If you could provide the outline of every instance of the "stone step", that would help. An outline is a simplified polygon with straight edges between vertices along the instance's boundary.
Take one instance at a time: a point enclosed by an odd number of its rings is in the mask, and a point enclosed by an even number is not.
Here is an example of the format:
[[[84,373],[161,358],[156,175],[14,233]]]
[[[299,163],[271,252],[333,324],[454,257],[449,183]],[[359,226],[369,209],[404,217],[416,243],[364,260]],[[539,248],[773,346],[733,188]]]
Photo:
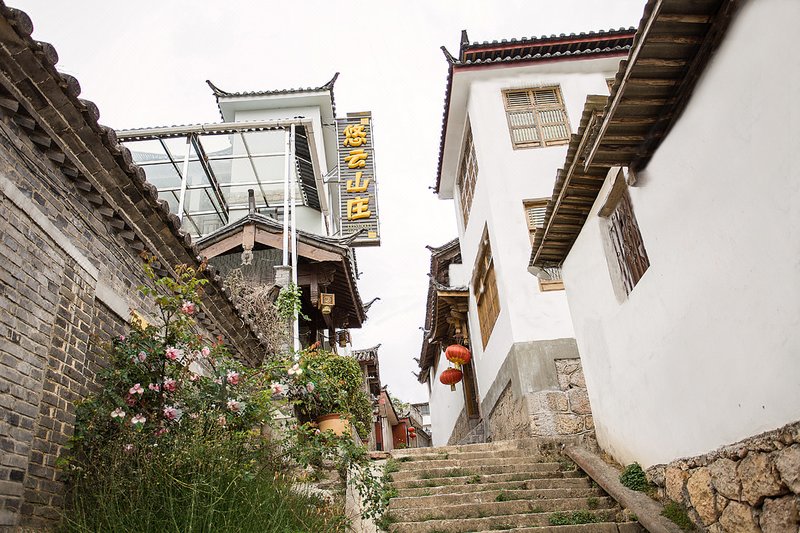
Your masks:
[[[586,479],[585,475],[575,470],[571,471],[542,471],[541,469],[527,470],[512,473],[482,474],[477,473],[469,476],[446,477],[422,479],[406,476],[406,479],[396,479],[391,482],[392,486],[398,490],[408,488],[428,488],[452,485],[463,485],[500,482],[523,481],[538,479],[569,478],[577,478]],[[397,477],[398,472],[391,475]]]
[[[570,525],[525,528],[514,528],[506,531],[510,533],[647,533],[647,530],[636,522],[613,523],[607,522],[597,523]]]
[[[516,450],[521,449],[537,449],[544,444],[549,444],[556,441],[538,438],[507,440],[488,443],[483,443],[456,445],[450,445],[431,448],[418,448],[398,449],[392,450],[392,456],[396,458],[406,456],[414,456],[435,453],[483,452],[488,451]]]
[[[575,498],[601,498],[607,496],[601,489],[593,488],[561,488],[557,489],[512,489],[488,490],[473,492],[405,497],[399,496],[391,499],[389,509],[434,508],[446,505],[453,505],[471,503],[486,503],[502,501],[523,500],[537,500]]]
[[[422,521],[407,521],[401,516],[395,517],[401,520],[392,524],[389,529],[390,533],[463,533],[481,531],[514,530],[514,528],[544,528],[551,527],[550,518],[556,513],[550,512],[537,513],[530,510],[524,513],[512,514],[474,518],[463,518],[433,519]],[[618,533],[617,524],[604,524],[604,522],[613,522],[618,508],[588,511],[588,513],[596,516],[597,522],[589,524],[592,528],[580,530],[581,532]],[[576,509],[564,510],[564,512],[570,513]],[[568,531],[554,529],[548,531]],[[536,531],[547,531],[538,529]]]
[[[590,498],[562,498],[529,500],[531,499],[521,499],[506,501],[477,502],[468,502],[452,504],[445,504],[434,507],[421,508],[416,507],[393,510],[388,511],[394,516],[402,516],[403,521],[410,522],[421,522],[433,520],[481,518],[491,516],[497,516],[514,515],[524,513],[542,513],[580,509],[607,510],[616,507],[616,502],[608,497],[594,497]]]
[[[563,470],[573,470],[577,467],[570,461],[565,460],[560,462],[552,457],[545,457],[537,455],[524,455],[526,456],[510,457],[470,458],[471,459],[453,458],[436,460],[403,462],[396,463],[400,472],[419,470],[427,470],[443,468],[457,468],[472,469],[476,467],[487,466],[505,466],[507,470],[512,471],[522,465],[537,463],[547,464],[558,463]]]
[[[458,477],[467,477],[486,474],[500,474],[512,472],[517,473],[532,473],[529,479],[536,478],[536,473],[569,472],[575,472],[574,468],[567,469],[560,463],[543,463],[532,459],[522,461],[512,467],[504,464],[498,465],[486,465],[478,463],[465,468],[455,467],[432,467],[427,469],[407,470],[401,470],[391,474],[393,480],[400,481],[414,479],[428,479]]]
[[[413,455],[402,455],[398,456],[393,453],[395,461],[402,463],[429,461],[435,461],[453,459],[461,459],[465,460],[474,459],[486,459],[506,457],[524,457],[531,456],[536,452],[531,449],[525,448],[515,448],[511,449],[490,451],[472,451],[450,452],[436,452],[424,453]],[[428,450],[438,450],[438,448],[428,448]]]
[[[433,487],[409,488],[397,489],[397,498],[421,496],[460,494],[490,490],[520,490],[549,489],[591,489],[591,481],[585,477],[577,477],[575,478],[548,478],[518,481],[482,482],[459,485],[445,485]]]

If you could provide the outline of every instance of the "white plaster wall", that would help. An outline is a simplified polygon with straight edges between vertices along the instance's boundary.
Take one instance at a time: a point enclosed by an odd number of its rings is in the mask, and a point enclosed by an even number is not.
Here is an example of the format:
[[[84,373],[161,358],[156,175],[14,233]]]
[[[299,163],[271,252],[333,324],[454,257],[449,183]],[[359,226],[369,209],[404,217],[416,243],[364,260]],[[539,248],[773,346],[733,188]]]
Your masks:
[[[446,445],[451,435],[459,416],[465,405],[464,401],[463,382],[456,384],[456,391],[451,391],[449,386],[443,384],[439,381],[439,377],[444,370],[448,368],[449,364],[442,351],[439,355],[438,367],[433,379],[429,401],[430,407],[430,421],[432,428],[432,436],[433,446],[439,446]]]
[[[800,4],[792,0],[763,0],[745,3],[699,83],[688,106],[630,193],[651,265],[628,299],[620,302],[615,296],[603,243],[603,222],[595,213],[609,189],[609,180],[564,266],[564,276],[600,444],[623,464],[638,461],[644,466],[711,451],[717,447],[800,419],[800,167],[796,160],[800,139],[799,125],[800,63],[796,54],[780,53],[793,47],[793,36],[800,19]]]
[[[619,58],[546,63],[528,67],[499,69],[458,74],[467,78],[468,88],[467,109],[472,129],[479,169],[468,225],[464,228],[458,198],[455,203],[463,261],[471,276],[484,225],[487,225],[495,263],[501,311],[485,350],[482,345],[475,298],[470,297],[470,318],[471,346],[476,362],[476,376],[481,397],[489,390],[513,343],[520,342],[573,337],[573,331],[564,291],[540,292],[537,280],[527,270],[531,247],[522,200],[550,197],[558,168],[563,165],[567,145],[542,148],[513,149],[508,129],[502,94],[507,89],[554,85],[560,85],[573,131],[577,128],[587,94],[609,94],[605,80],[617,69]]]

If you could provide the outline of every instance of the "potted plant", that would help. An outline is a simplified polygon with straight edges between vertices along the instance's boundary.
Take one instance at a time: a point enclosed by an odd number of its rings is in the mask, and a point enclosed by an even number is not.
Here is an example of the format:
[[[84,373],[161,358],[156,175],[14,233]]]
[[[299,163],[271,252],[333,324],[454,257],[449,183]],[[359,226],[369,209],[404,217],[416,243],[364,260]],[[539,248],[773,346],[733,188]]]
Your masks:
[[[285,393],[291,403],[300,422],[316,421],[321,431],[331,429],[336,435],[349,434],[350,423],[355,427],[360,437],[368,437],[371,420],[371,402],[364,388],[360,366],[355,359],[314,347],[302,352],[285,364],[285,383],[273,383],[273,392]]]

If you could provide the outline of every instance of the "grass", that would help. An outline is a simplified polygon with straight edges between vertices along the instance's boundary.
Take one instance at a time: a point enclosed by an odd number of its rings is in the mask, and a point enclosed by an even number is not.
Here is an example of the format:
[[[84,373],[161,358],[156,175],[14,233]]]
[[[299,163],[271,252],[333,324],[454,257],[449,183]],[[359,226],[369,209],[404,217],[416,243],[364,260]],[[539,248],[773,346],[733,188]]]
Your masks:
[[[548,520],[550,524],[555,526],[562,525],[575,525],[593,523],[603,521],[603,517],[587,511],[574,511],[569,513],[563,512],[556,512],[550,515]]]
[[[503,502],[513,500],[511,499],[515,499],[511,496],[505,491],[502,490],[496,495],[495,500],[497,502]]]
[[[481,476],[477,474],[473,474],[475,475],[470,476],[466,482],[466,484],[477,484],[481,483]]]
[[[69,508],[60,525],[61,533],[83,533],[93,531],[152,531],[197,533],[210,531],[219,532],[260,532],[293,533],[299,531],[346,531],[345,519],[336,508],[316,497],[292,490],[291,480],[280,475],[282,469],[272,450],[265,450],[243,457],[233,449],[220,444],[196,442],[186,454],[165,454],[157,456],[149,450],[118,457],[115,462],[107,461],[98,464],[97,470],[75,480],[70,493]]]
[[[597,497],[591,496],[587,498],[587,507],[591,510],[597,509],[599,505],[599,501]]]
[[[664,507],[664,509],[661,514],[670,520],[683,530],[686,531],[691,531],[695,530],[695,526],[688,516],[686,509],[681,505],[675,502],[668,502]]]
[[[404,457],[400,457],[400,458],[396,460],[399,462],[409,462],[414,460],[414,458],[410,456],[405,456]]]
[[[398,520],[393,513],[386,512],[379,518],[375,520],[375,525],[381,530],[385,531],[389,531],[392,524],[398,522]]]
[[[384,468],[384,472],[388,474],[394,473],[399,471],[400,469],[399,465],[397,461],[393,459],[388,459],[386,463]]]

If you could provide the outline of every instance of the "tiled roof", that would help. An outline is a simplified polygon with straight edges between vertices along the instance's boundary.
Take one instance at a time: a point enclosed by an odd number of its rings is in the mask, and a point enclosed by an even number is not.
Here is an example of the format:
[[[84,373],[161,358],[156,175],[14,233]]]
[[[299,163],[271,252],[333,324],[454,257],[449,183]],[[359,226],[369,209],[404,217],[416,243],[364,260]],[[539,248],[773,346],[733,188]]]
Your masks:
[[[159,200],[156,187],[146,181],[144,170],[133,163],[130,151],[118,142],[115,130],[99,123],[99,109],[93,102],[79,98],[81,90],[78,80],[57,70],[58,54],[51,44],[34,40],[31,36],[33,25],[29,17],[22,11],[8,7],[0,0],[0,16],[4,28],[0,48],[3,76],[7,83],[0,84],[0,98],[5,104],[8,116],[26,129],[35,143],[40,142],[44,153],[64,175],[64,179],[77,183],[102,219],[118,234],[125,245],[137,251],[148,251],[159,258],[161,274],[171,273],[171,266],[181,264],[199,264],[198,250],[188,233],[181,229],[181,221],[172,213],[166,201]],[[242,354],[260,351],[255,335],[239,313],[223,286],[219,273],[207,272],[207,276],[212,282],[205,287],[203,324],[213,332],[225,335]]]
[[[361,362],[372,362],[377,360],[378,356],[378,350],[382,344],[379,344],[372,347],[363,349],[354,350],[351,352],[353,357],[357,360]]]
[[[627,60],[621,62],[609,97],[590,97],[584,110],[579,131],[572,138],[563,168],[559,170],[553,194],[546,211],[543,231],[536,234],[529,266],[532,270],[560,264],[566,257],[586,220],[610,169],[614,167],[629,167],[635,170],[644,168],[655,151],[678,118],[711,55],[721,39],[740,1],[735,0],[649,0]]]
[[[421,352],[418,361],[420,369],[418,380],[422,383],[426,382],[429,376],[429,370],[439,352],[438,339],[433,339],[433,334],[437,327],[437,313],[442,303],[437,296],[440,291],[452,293],[462,293],[464,297],[468,295],[468,287],[450,287],[448,273],[450,264],[459,264],[461,260],[459,240],[456,238],[438,247],[426,246],[431,252],[431,265],[429,275],[429,285],[426,303],[426,311]]]
[[[254,97],[295,94],[320,92],[325,91],[330,92],[331,103],[334,116],[335,117],[336,111],[334,95],[333,91],[335,83],[338,78],[340,73],[336,72],[332,78],[324,84],[318,87],[296,88],[272,90],[233,92],[225,91],[221,89],[209,80],[205,81],[211,89],[216,99],[218,106],[221,98]]]
[[[436,180],[434,192],[439,193],[445,145],[454,73],[459,70],[468,70],[485,67],[510,66],[538,62],[576,60],[592,57],[617,56],[625,55],[632,45],[635,28],[621,28],[616,30],[601,31],[575,34],[516,39],[469,44],[466,31],[462,32],[460,51],[457,59],[442,46],[443,51],[448,62],[448,71],[444,103],[443,119]]]
[[[341,259],[336,261],[339,265],[339,272],[331,286],[338,294],[346,296],[350,301],[340,301],[337,296],[337,305],[350,307],[349,311],[350,327],[360,327],[366,320],[366,311],[357,287],[356,269],[351,249],[343,240],[327,237],[304,231],[298,230],[298,242],[322,250],[333,253]],[[275,234],[283,234],[283,224],[273,218],[257,213],[250,213],[244,217],[199,240],[197,244],[201,253],[210,246],[242,230],[245,225],[254,224],[259,228]]]

